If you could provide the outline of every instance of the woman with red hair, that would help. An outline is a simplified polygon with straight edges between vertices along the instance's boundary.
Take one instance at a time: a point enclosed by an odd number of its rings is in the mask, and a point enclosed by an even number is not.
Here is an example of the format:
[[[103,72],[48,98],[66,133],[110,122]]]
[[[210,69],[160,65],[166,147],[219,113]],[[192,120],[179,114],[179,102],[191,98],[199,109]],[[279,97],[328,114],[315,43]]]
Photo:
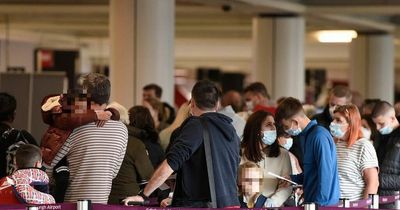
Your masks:
[[[350,104],[337,107],[334,111],[333,121],[330,125],[330,131],[336,142],[336,146],[339,177],[341,198],[346,198],[351,201],[369,198],[368,197],[369,194],[376,194],[379,186],[378,169],[378,162],[375,150],[369,139],[363,137],[361,130],[361,117],[358,108],[354,105]]]

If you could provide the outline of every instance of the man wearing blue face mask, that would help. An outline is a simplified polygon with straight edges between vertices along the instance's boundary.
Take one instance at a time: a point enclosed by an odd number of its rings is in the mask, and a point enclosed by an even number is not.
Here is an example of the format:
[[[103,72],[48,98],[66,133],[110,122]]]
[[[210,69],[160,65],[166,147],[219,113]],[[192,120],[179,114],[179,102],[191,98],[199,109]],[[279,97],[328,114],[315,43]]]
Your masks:
[[[316,115],[312,117],[312,119],[317,121],[319,125],[321,125],[329,130],[329,126],[333,119],[333,113],[336,107],[343,105],[350,104],[352,100],[352,94],[351,90],[347,87],[345,86],[339,85],[332,88],[329,93],[328,102],[322,113],[316,114]]]
[[[328,130],[321,126],[314,120],[311,121],[306,115],[299,100],[289,97],[279,104],[275,117],[277,125],[281,128],[288,134],[292,136],[297,136],[300,143],[303,154],[303,173],[296,175],[292,175],[290,178],[295,182],[303,185],[305,202],[314,202],[322,206],[334,205],[338,203],[340,194],[335,144],[331,135]]]
[[[400,131],[399,122],[396,118],[395,111],[392,105],[385,101],[380,101],[374,108],[372,112],[372,118],[375,124],[377,129],[380,133],[378,137],[374,142],[374,145],[377,153],[380,170],[379,175],[379,184],[380,182],[378,193],[380,195],[393,195],[396,191],[400,190],[400,182],[398,181],[400,176],[400,164],[398,160],[400,159],[400,147],[397,145],[400,145]],[[395,207],[392,205],[388,206],[386,205],[384,206],[380,206],[380,208],[390,208]]]

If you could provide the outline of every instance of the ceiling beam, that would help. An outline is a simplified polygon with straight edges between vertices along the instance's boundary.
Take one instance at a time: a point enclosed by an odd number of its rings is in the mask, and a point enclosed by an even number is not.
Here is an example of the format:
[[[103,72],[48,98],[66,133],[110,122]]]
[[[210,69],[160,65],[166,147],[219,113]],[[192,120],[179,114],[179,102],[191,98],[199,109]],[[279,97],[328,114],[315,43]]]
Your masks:
[[[92,14],[104,14],[108,15],[109,11],[109,5],[70,5],[40,4],[0,4],[0,16],[1,14],[5,15],[10,14],[14,15],[18,14],[25,15],[29,14],[32,15],[44,15],[53,14],[57,15],[70,14],[77,14],[81,15]]]
[[[328,6],[309,6],[307,7],[307,11],[312,13],[327,14],[327,13],[332,14],[337,14],[358,15],[385,15],[383,16],[390,15],[396,15],[400,14],[400,5],[390,5],[384,4],[386,5],[380,5],[358,6],[334,6],[336,5]]]
[[[342,25],[358,31],[383,31],[391,33],[392,32],[396,29],[396,26],[392,24],[380,21],[375,21],[370,19],[366,19],[355,17],[343,15],[328,14],[314,13],[309,13],[306,15],[310,18],[315,18],[322,19],[324,20],[333,22],[339,25],[341,24]]]
[[[9,26],[10,28],[23,29],[36,31],[45,30],[49,31],[54,30],[66,31],[71,30],[75,30],[90,31],[95,30],[97,31],[102,30],[107,31],[109,30],[108,25],[109,24],[81,24],[83,23],[78,24],[64,23],[65,24],[49,23],[39,23],[35,22],[37,23],[11,23]]]
[[[258,6],[270,8],[291,13],[295,13],[300,14],[304,13],[306,10],[306,6],[303,5],[298,3],[291,2],[279,0],[236,0],[236,1],[244,3],[258,7],[256,6]]]
[[[289,13],[295,13],[301,15],[305,15],[306,17],[319,18],[329,21],[333,21],[337,24],[342,24],[348,27],[353,27],[357,30],[376,30],[389,32],[393,32],[396,28],[395,25],[386,22],[373,20],[364,18],[355,17],[347,15],[339,14],[330,14],[326,12],[311,9],[308,7],[299,3],[283,1],[273,0],[235,0],[237,1],[247,3],[252,5],[256,7],[257,6],[273,8],[286,11]],[[340,12],[340,9],[335,10]]]

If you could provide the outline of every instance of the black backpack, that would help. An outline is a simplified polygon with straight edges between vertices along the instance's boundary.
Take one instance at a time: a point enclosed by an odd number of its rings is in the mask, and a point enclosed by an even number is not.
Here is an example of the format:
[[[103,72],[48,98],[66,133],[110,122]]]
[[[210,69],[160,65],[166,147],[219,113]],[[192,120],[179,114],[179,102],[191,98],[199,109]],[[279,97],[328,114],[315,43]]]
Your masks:
[[[16,151],[21,145],[28,144],[30,143],[24,135],[24,131],[12,128],[3,133],[0,138],[0,144],[5,147],[6,167],[6,173],[7,175],[11,175],[16,169],[16,165],[14,164],[14,160],[16,153]]]

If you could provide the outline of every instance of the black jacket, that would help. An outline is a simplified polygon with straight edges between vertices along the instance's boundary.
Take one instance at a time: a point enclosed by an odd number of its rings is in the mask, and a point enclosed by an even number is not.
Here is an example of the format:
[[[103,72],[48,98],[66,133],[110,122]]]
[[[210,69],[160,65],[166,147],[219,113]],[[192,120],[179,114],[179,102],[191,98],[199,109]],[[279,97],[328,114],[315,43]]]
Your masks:
[[[311,120],[317,120],[318,124],[324,127],[329,130],[329,128],[330,124],[333,120],[329,112],[329,105],[327,105],[324,109],[322,113],[317,114],[311,118],[313,119]]]
[[[130,126],[127,126],[128,130],[128,134],[130,137],[134,137],[140,139],[144,144],[149,155],[149,158],[154,168],[155,168],[163,161],[165,156],[164,151],[161,146],[159,142],[159,138],[158,134],[155,130],[153,131],[148,131],[134,127]]]
[[[0,178],[5,176],[9,174],[6,173],[7,169],[7,161],[6,159],[7,155],[7,151],[10,146],[18,142],[18,140],[22,140],[21,139],[17,139],[17,135],[19,130],[14,130],[16,131],[11,132],[9,136],[5,139],[0,138],[0,174]],[[31,134],[25,130],[20,130],[23,137],[29,144],[32,144],[38,146],[37,142]],[[0,137],[4,134],[3,133],[11,128],[10,126],[4,123],[0,122]]]
[[[188,203],[199,202],[206,202],[210,201],[210,194],[203,138],[203,128],[199,117],[191,117],[184,121],[178,132],[177,138],[172,144],[166,157],[168,163],[173,170],[177,172],[177,179],[173,202],[173,206],[184,206]],[[236,184],[238,166],[240,161],[239,150],[240,141],[231,123],[232,121],[228,116],[213,112],[203,114],[201,118],[206,119],[210,135],[211,151],[212,154],[217,206],[219,208],[230,206],[239,206],[238,195]]]
[[[381,135],[379,139],[379,144],[377,144],[377,154],[379,162],[380,169],[379,176],[380,183],[379,188],[379,195],[394,195],[395,191],[399,191],[400,189],[400,130],[400,126],[391,133],[387,135]]]

